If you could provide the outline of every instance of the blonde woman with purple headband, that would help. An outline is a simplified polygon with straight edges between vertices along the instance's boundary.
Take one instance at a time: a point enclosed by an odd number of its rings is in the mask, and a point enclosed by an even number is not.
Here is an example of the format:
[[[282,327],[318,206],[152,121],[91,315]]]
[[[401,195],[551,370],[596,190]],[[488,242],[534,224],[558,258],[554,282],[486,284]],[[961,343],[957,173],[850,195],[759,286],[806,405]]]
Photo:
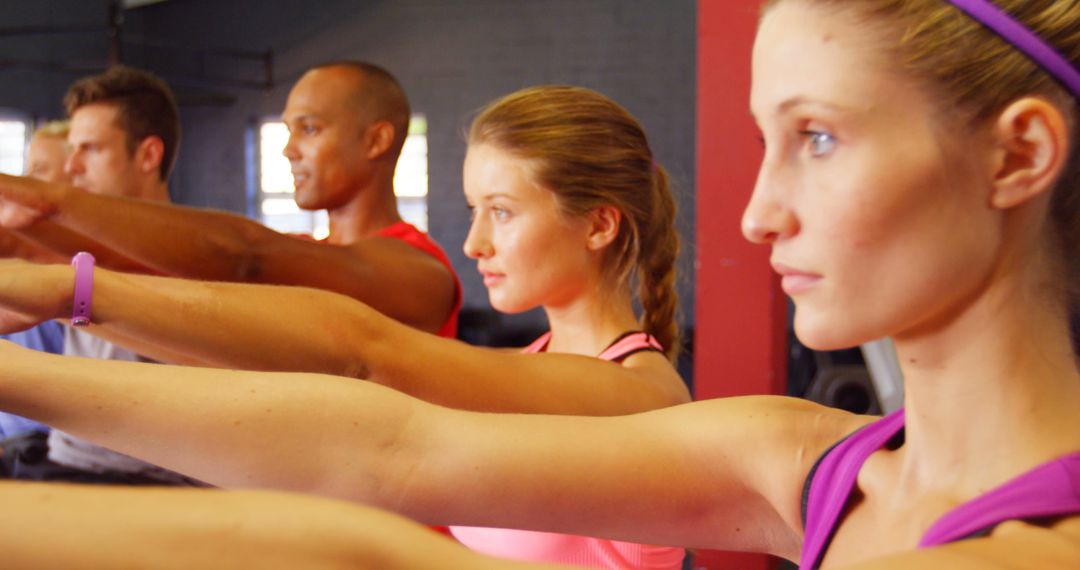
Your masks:
[[[767,150],[742,223],[747,239],[771,247],[773,264],[796,305],[795,328],[802,342],[818,350],[849,346],[883,336],[894,337],[906,380],[905,409],[885,418],[858,416],[779,396],[718,399],[614,418],[479,414],[434,406],[375,385],[330,377],[170,368],[152,370],[119,362],[84,368],[4,346],[0,404],[223,486],[314,492],[388,509],[421,521],[509,527],[599,536],[628,541],[768,553],[800,562],[803,568],[1077,568],[1080,564],[1080,376],[1068,329],[1069,312],[1077,303],[1080,185],[1078,134],[1080,3],[1045,0],[1002,0],[993,3],[932,0],[773,0],[766,3],[754,51],[752,104]],[[278,548],[317,566],[333,555],[341,567],[517,567],[419,536],[420,528],[382,512],[280,495],[222,493],[224,504],[250,503],[248,518],[207,506],[200,492],[187,492],[193,503],[184,510],[161,496],[145,495],[160,517],[197,513],[148,531],[151,547],[113,532],[109,543],[144,557],[177,555],[170,542],[183,535],[220,545],[208,532],[227,524],[240,530],[239,548],[258,560],[258,538],[288,534]],[[316,539],[285,523],[255,523],[270,504],[289,514],[306,512],[319,532]],[[127,505],[109,521],[112,529],[131,530],[145,514]],[[109,562],[107,554],[65,536],[65,546]],[[70,492],[87,509],[106,510],[106,498]],[[298,408],[321,410],[316,429]],[[32,557],[13,537],[4,549]],[[5,488],[15,501],[27,496]]]

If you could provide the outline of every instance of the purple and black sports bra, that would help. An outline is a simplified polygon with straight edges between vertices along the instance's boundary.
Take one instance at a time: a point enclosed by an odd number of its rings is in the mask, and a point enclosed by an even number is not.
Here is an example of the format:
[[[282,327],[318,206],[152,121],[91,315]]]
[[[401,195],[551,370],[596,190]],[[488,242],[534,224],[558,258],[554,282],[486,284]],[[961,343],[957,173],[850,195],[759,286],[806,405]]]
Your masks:
[[[950,511],[935,522],[926,532],[918,544],[920,548],[936,546],[960,540],[987,535],[1000,523],[1012,520],[1027,520],[1080,513],[1080,450],[1045,463]],[[803,518],[805,533],[799,568],[807,569],[818,568],[833,537],[861,467],[870,455],[892,441],[903,436],[904,413],[902,409],[852,433],[825,452],[810,472],[803,493]]]

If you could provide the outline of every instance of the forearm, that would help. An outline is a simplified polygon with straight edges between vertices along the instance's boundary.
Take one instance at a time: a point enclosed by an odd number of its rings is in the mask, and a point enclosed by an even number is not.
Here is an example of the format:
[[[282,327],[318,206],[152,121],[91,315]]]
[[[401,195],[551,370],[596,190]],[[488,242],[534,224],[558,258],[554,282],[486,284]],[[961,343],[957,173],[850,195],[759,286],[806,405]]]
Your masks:
[[[271,231],[243,217],[227,213],[199,209],[152,201],[98,195],[76,191],[70,191],[63,194],[51,219],[61,225],[93,239],[118,252],[160,273],[198,279],[234,281],[243,279],[252,246],[252,236]]]
[[[389,324],[378,329],[378,334],[363,339],[364,358],[370,373],[367,378],[427,401],[454,408],[492,412],[600,416],[629,414],[689,402],[689,394],[677,372],[659,357],[648,369],[635,369],[589,356],[556,353],[526,354],[467,345],[460,342],[421,334],[406,327]]]
[[[36,256],[19,255],[25,259],[42,262],[67,262],[76,252],[85,251],[93,254],[100,265],[116,270],[146,272],[149,268],[101,243],[90,237],[61,226],[50,220],[42,220],[31,226],[10,232],[14,236],[41,254]]]
[[[123,489],[49,484],[0,483],[0,499],[10,514],[0,521],[0,541],[6,567],[23,568],[210,568],[324,569],[450,567],[486,567],[489,563],[459,545],[405,519],[381,511],[319,499],[264,492],[235,492],[168,489]],[[517,566],[491,564],[503,569]]]
[[[63,256],[51,250],[24,238],[13,231],[0,229],[0,258],[18,258],[41,263],[58,262],[66,260]]]
[[[121,274],[101,270],[95,279],[94,320],[99,328],[213,365],[254,370],[317,372],[354,377],[364,376],[364,343],[358,339],[374,333],[379,324],[389,320],[362,304],[338,294],[306,288],[243,284],[217,283]]]
[[[256,486],[321,494],[349,499],[377,501],[394,471],[401,468],[399,439],[410,426],[410,417],[426,404],[387,389],[349,379],[315,375],[258,373],[71,358],[41,354],[0,342],[4,376],[0,388],[0,409],[35,419],[113,449],[189,475],[215,485],[230,487]]]

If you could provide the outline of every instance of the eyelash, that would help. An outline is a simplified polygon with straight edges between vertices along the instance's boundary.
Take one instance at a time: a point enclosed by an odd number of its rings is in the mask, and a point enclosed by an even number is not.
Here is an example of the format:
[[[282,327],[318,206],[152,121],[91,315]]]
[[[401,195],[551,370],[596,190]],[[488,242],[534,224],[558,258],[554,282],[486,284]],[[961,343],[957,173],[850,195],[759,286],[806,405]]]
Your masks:
[[[505,220],[510,216],[511,212],[503,206],[493,206],[488,209],[492,213],[492,217],[499,221]],[[468,205],[469,217],[470,221],[475,220],[478,210],[478,208],[472,205]]]
[[[806,143],[810,148],[811,156],[818,157],[824,156],[830,153],[835,149],[836,143],[835,137],[830,133],[824,131],[808,130],[800,130],[798,133],[806,139]],[[832,145],[827,151],[819,151],[814,148],[815,144],[822,141],[824,137],[827,137],[827,141]]]

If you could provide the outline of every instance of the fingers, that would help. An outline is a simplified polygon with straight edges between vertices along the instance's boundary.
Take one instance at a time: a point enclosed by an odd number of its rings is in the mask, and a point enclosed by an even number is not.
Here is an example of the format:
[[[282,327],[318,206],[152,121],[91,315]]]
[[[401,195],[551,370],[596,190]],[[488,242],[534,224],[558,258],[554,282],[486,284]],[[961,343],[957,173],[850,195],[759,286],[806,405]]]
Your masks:
[[[63,185],[49,183],[27,177],[15,176],[0,174],[0,199],[34,210],[43,216],[51,215],[56,208],[56,204],[65,189]]]
[[[0,228],[12,230],[24,229],[31,226],[47,216],[40,211],[25,207],[0,198]]]

